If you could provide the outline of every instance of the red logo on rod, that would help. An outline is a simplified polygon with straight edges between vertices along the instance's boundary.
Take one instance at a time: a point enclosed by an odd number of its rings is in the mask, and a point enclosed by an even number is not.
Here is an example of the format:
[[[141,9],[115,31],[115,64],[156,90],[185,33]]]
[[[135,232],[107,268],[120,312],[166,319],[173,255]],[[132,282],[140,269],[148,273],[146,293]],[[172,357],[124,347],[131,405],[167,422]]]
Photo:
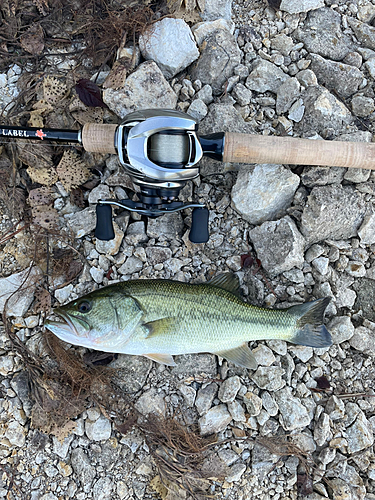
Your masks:
[[[42,140],[44,140],[42,139],[48,135],[46,134],[40,129],[41,130],[37,130],[35,133],[35,135],[41,139]]]

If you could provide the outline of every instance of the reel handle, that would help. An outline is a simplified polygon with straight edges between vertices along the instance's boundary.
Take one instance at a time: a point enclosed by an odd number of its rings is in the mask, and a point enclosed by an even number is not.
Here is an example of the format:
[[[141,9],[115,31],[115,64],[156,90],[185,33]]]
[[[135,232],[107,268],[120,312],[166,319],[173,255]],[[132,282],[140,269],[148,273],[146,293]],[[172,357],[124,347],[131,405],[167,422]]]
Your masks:
[[[96,238],[100,240],[107,241],[114,239],[115,235],[112,219],[112,209],[110,205],[106,204],[100,204],[100,203],[96,205],[96,226],[94,234]]]
[[[208,223],[209,219],[209,213],[208,208],[204,207],[202,208],[194,208],[192,215],[192,222],[191,229],[189,235],[189,240],[194,243],[205,243],[208,241],[209,237]]]

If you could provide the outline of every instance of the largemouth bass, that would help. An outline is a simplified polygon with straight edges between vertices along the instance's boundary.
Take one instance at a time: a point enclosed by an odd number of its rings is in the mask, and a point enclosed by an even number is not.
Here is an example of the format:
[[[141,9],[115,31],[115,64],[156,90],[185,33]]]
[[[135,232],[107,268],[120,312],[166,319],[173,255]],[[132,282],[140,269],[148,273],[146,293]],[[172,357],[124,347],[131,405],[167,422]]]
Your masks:
[[[242,367],[256,369],[257,363],[247,344],[251,340],[280,339],[296,344],[317,347],[331,346],[331,337],[323,322],[323,315],[330,299],[325,298],[279,310],[271,310],[250,305],[240,298],[238,276],[231,274],[222,274],[205,284],[190,284],[168,280],[133,280],[116,283],[90,293],[53,311],[64,321],[47,320],[44,325],[62,340],[69,343],[107,352],[141,355],[167,365],[175,365],[173,355],[207,352],[218,355]]]

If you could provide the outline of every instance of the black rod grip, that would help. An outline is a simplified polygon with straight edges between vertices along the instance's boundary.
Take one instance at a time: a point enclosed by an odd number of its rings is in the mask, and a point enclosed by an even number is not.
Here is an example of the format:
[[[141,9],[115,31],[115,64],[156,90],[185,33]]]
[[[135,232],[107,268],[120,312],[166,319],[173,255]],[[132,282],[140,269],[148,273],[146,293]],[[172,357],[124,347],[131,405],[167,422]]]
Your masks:
[[[195,208],[192,213],[192,220],[191,229],[189,234],[189,238],[191,242],[196,243],[205,243],[209,240],[208,222],[209,216],[209,212],[207,208],[203,207],[204,208]]]
[[[96,207],[96,226],[94,234],[97,239],[107,241],[114,239],[115,236],[112,219],[112,209],[110,205],[104,204],[98,204]]]

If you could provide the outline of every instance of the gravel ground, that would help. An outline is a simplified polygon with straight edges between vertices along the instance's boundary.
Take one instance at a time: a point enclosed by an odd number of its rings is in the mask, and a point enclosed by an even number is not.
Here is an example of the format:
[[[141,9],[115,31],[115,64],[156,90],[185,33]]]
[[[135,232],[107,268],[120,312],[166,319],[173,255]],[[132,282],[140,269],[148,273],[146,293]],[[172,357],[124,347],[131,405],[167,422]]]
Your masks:
[[[50,377],[57,365],[46,345],[42,325],[50,296],[36,286],[53,267],[47,288],[52,291],[52,305],[59,305],[109,283],[142,277],[202,282],[226,270],[239,274],[244,299],[256,305],[279,308],[325,296],[332,298],[325,317],[334,345],[324,349],[291,345],[281,341],[252,342],[250,346],[260,366],[255,371],[239,368],[211,354],[177,356],[177,367],[167,367],[143,358],[120,355],[110,362],[117,385],[142,415],[173,416],[205,437],[215,433],[219,444],[211,448],[197,469],[209,471],[205,494],[196,492],[196,498],[264,499],[292,499],[375,500],[375,460],[373,449],[375,422],[374,376],[375,334],[374,286],[375,274],[375,177],[371,170],[281,165],[231,165],[204,158],[201,163],[201,177],[187,184],[179,197],[185,201],[200,200],[210,208],[210,239],[206,244],[194,245],[187,239],[191,217],[189,210],[146,221],[136,214],[115,213],[115,239],[105,243],[94,238],[95,204],[101,197],[122,199],[132,196],[131,181],[113,155],[94,155],[79,151],[57,166],[56,155],[45,146],[43,165],[36,165],[22,146],[18,149],[19,187],[33,182],[29,197],[35,224],[3,243],[0,259],[0,305],[27,280],[30,285],[11,297],[6,306],[13,340],[0,328],[1,413],[0,418],[0,498],[33,500],[90,499],[194,498],[188,491],[174,488],[157,467],[154,446],[137,425],[125,433],[101,402],[88,397],[71,401],[60,387],[65,419],[53,422],[51,401],[56,393]],[[207,0],[199,25],[196,11],[182,13],[185,21],[166,18],[154,25],[152,32],[143,34],[133,60],[133,71],[116,87],[104,84],[102,98],[109,109],[83,110],[70,90],[72,69],[87,79],[95,74],[93,60],[78,68],[74,53],[56,49],[49,59],[43,84],[31,100],[20,105],[38,126],[65,126],[95,120],[115,123],[135,109],[166,106],[188,112],[199,121],[202,133],[229,131],[301,137],[332,140],[372,142],[375,119],[374,87],[375,71],[375,1],[291,0],[272,2]],[[0,76],[0,107],[4,107],[24,89],[28,65],[15,64]],[[33,247],[38,225],[49,231],[49,246],[56,248],[49,265],[37,253],[45,248],[46,237]],[[37,412],[36,387],[51,391],[48,408]],[[41,375],[22,349],[23,345],[53,371]],[[1,224],[4,233],[10,226],[11,218],[4,202]],[[97,81],[100,85],[114,72],[110,66],[103,67]],[[77,193],[75,186],[85,183],[92,172],[98,180]],[[85,348],[70,348],[80,359],[87,360]],[[10,168],[8,149],[1,155],[2,166]],[[159,480],[160,473],[170,490],[163,489]],[[28,272],[32,260],[38,263]]]

